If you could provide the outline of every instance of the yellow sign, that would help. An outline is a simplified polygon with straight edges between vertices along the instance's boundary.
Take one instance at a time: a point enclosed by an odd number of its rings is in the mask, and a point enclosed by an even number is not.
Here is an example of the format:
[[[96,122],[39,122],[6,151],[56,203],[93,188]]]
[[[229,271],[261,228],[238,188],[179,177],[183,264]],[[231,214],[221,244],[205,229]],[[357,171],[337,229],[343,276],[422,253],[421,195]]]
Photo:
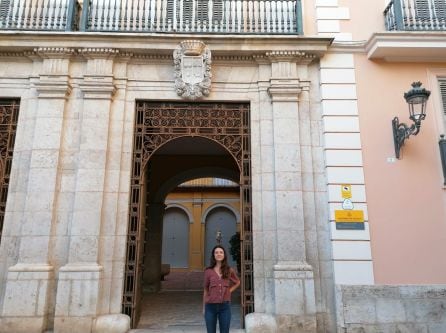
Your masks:
[[[346,184],[342,184],[344,185],[341,185],[341,194],[343,199],[348,199],[352,198],[351,187],[351,185]]]
[[[335,210],[335,221],[338,222],[364,222],[364,214],[363,210]]]

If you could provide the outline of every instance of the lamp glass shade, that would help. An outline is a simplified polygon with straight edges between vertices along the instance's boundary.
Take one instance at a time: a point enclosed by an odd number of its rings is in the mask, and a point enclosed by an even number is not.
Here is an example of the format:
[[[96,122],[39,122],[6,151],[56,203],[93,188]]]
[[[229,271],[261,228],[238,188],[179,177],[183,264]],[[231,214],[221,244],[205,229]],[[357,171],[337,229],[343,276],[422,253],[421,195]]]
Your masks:
[[[430,95],[430,91],[426,90],[425,88],[421,88],[421,82],[416,82],[412,83],[412,89],[403,95],[405,99],[408,104],[409,109],[410,117],[413,121],[418,122],[425,119],[426,115],[426,104],[428,99]]]

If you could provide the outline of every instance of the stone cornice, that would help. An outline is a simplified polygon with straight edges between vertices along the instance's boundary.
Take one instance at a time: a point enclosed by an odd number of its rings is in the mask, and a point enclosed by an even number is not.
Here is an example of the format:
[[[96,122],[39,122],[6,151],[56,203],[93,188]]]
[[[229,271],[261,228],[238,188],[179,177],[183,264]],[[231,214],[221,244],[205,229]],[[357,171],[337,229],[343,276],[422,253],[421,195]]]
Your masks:
[[[0,52],[0,58],[13,58],[16,60],[20,60],[20,58],[25,58],[29,57],[30,53],[32,55],[36,54],[33,52]],[[25,60],[29,60],[27,59],[22,59]]]
[[[77,50],[86,48],[95,49],[117,49],[121,52],[152,54],[171,54],[180,41],[191,39],[197,39],[197,34],[176,34],[136,33],[94,33],[72,32],[57,33],[47,32],[22,32],[0,31],[0,51],[32,50],[38,47],[63,47],[72,48]],[[281,35],[249,35],[237,34],[231,35],[203,34],[198,38],[207,45],[214,56],[223,55],[251,55],[284,50],[304,52],[321,56],[326,53],[333,39],[332,37],[317,36]]]
[[[75,50],[73,48],[55,47],[41,47],[33,49],[34,53],[42,58],[51,59],[66,59],[71,57],[75,54]]]
[[[272,51],[270,52],[266,52],[266,57],[272,62],[280,62],[284,61],[289,62],[302,62],[309,63],[318,57],[315,55],[300,51]]]
[[[87,59],[111,59],[118,55],[120,51],[118,49],[112,48],[82,48],[77,51],[79,55],[81,55]]]

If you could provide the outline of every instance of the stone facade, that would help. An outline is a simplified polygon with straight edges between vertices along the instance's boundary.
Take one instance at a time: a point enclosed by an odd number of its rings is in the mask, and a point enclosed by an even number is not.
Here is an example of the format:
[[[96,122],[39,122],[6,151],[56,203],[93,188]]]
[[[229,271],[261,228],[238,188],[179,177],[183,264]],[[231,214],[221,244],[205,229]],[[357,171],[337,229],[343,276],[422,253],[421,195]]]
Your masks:
[[[446,77],[444,31],[384,32],[383,5],[380,1],[334,0],[295,1],[298,10],[287,11],[296,30],[291,33],[274,30],[292,26],[275,22],[271,3],[262,28],[271,23],[268,31],[224,34],[214,30],[154,32],[9,31],[0,26],[0,99],[20,99],[20,108],[0,250],[0,332],[33,333],[103,332],[113,327],[124,332],[129,326],[129,318],[122,314],[130,214],[132,166],[137,101],[160,101],[201,103],[210,102],[249,104],[250,116],[252,233],[255,312],[246,316],[246,332],[315,333],[340,332],[446,332],[445,315],[445,189],[438,149],[438,137],[446,131],[445,100],[437,84]],[[421,80],[432,93],[420,134],[404,146],[404,160],[396,160],[390,122],[397,114],[403,120],[404,105],[403,92],[416,80]],[[149,234],[147,261],[144,278],[159,284],[161,220],[169,185],[189,180],[178,163],[173,166],[179,178],[164,180],[147,216],[158,223]],[[184,94],[180,54],[173,55],[185,41],[206,49],[205,76]],[[343,209],[342,184],[352,186],[351,205],[364,213],[364,230],[338,230],[334,211]],[[30,6],[0,16],[0,25],[8,21],[14,28],[14,20]],[[211,154],[215,174],[194,174],[198,177],[222,177],[216,170],[223,162]],[[118,23],[95,12],[95,26]],[[21,16],[32,26],[50,12],[41,11],[41,15]],[[159,25],[156,15],[172,14],[159,10],[150,18]],[[242,27],[242,17],[232,28]],[[241,174],[226,176],[235,181]],[[257,7],[247,5],[247,12]]]
[[[372,286],[352,286],[340,285],[336,287],[338,332],[352,333],[357,332],[427,332],[438,333],[446,331],[446,289],[445,285],[437,286],[407,285],[393,286],[388,285]]]
[[[93,37],[71,35],[59,49],[48,46],[52,39],[41,35],[26,53],[5,54],[0,65],[6,71],[20,61],[11,75],[1,78],[4,86],[14,80],[16,86],[2,91],[2,95],[21,97],[20,118],[16,144],[7,212],[1,247],[1,331],[37,332],[52,328],[56,332],[70,332],[74,325],[83,332],[90,332],[97,315],[120,313],[125,261],[131,154],[135,100],[180,100],[174,89],[174,69],[171,54],[181,40],[164,41],[139,37],[125,38],[115,36]],[[320,137],[321,116],[319,112],[318,59],[327,49],[330,38],[313,38],[296,43],[291,39],[283,38],[272,44],[258,38],[253,39],[249,47],[235,39],[230,48],[216,39],[202,39],[213,51],[213,85],[208,100],[251,101],[251,117],[255,308],[257,312],[275,314],[280,332],[295,332],[297,327],[305,327],[305,332],[322,331],[334,323],[330,258],[324,169]],[[5,34],[2,40],[16,40],[16,36]],[[108,48],[97,48],[101,44],[108,43]]]

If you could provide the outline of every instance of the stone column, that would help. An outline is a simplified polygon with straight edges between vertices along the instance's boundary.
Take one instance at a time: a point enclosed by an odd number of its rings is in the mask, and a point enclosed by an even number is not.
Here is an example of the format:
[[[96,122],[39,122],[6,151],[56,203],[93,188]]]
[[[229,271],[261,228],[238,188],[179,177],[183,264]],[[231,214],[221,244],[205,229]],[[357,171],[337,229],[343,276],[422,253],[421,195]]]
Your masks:
[[[297,63],[307,59],[305,54],[298,52],[285,52],[272,52],[268,54],[271,61],[271,76],[269,92],[271,98],[273,113],[273,129],[274,171],[276,214],[276,238],[277,260],[273,268],[276,320],[280,332],[316,332],[316,312],[313,271],[306,258],[302,174],[302,159],[299,122],[299,95],[304,87],[298,78]]]
[[[31,88],[37,92],[37,103],[35,107],[35,122],[33,139],[30,143],[31,156],[27,181],[25,205],[21,221],[21,231],[19,256],[17,264],[8,269],[4,302],[0,317],[0,332],[31,333],[36,332],[40,333],[47,329],[47,324],[51,291],[54,290],[54,270],[50,263],[50,239],[57,218],[54,209],[57,200],[60,162],[65,107],[71,90],[69,82],[69,73],[70,57],[75,50],[60,48],[42,48],[37,50],[33,57],[36,65],[43,59],[38,78],[31,80]]]
[[[80,87],[84,99],[81,126],[81,135],[75,191],[73,216],[69,233],[70,237],[68,263],[60,269],[57,293],[54,330],[55,333],[75,332],[90,332],[93,320],[97,313],[100,294],[100,283],[103,268],[98,262],[100,232],[103,214],[105,175],[109,136],[109,121],[112,99],[115,89],[113,82],[113,59],[117,51],[110,49],[84,49],[78,51],[87,58],[86,73]]]
[[[163,219],[166,205],[163,203],[150,203],[148,206],[148,217],[146,221],[146,252],[144,258],[144,270],[143,277],[144,285],[143,287],[144,291],[155,292],[159,291],[161,287],[161,265],[162,243]]]

